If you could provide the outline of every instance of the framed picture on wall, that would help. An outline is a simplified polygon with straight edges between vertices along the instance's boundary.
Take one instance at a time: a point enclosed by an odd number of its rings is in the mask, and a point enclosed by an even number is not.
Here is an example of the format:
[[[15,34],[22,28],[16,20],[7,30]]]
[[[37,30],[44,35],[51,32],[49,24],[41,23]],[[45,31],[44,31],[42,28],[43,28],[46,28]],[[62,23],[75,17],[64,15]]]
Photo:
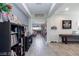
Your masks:
[[[56,30],[58,28],[56,26],[52,26],[51,28],[52,30]]]
[[[70,20],[62,20],[62,28],[65,29],[71,29],[72,23],[72,21]]]

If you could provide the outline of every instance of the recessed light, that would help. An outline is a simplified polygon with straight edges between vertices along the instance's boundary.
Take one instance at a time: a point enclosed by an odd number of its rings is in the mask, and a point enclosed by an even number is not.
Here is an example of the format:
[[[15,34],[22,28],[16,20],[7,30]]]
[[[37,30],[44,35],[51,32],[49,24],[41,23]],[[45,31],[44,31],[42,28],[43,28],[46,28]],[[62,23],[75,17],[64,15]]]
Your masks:
[[[69,11],[69,8],[65,8],[65,11]]]

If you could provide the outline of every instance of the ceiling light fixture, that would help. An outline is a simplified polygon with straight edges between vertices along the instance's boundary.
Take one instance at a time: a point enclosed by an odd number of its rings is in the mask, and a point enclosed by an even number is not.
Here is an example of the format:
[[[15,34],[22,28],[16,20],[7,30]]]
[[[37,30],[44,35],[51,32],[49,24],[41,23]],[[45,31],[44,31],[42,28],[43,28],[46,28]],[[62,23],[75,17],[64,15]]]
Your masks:
[[[69,10],[68,6],[66,9],[65,7],[65,11],[69,11]]]

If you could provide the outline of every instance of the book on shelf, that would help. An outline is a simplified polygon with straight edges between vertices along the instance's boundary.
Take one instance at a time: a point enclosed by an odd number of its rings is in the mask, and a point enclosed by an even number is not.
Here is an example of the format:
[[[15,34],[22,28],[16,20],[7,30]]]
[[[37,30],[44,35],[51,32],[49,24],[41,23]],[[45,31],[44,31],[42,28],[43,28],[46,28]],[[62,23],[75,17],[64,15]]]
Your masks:
[[[13,46],[17,44],[18,43],[17,39],[17,35],[11,35],[11,46]]]
[[[23,47],[23,38],[21,38],[21,44]]]
[[[21,56],[23,53],[23,48],[21,46]]]
[[[17,26],[15,29],[15,32],[17,32],[18,28],[17,30]]]
[[[23,46],[23,38],[21,38],[21,42],[19,44],[22,48]]]

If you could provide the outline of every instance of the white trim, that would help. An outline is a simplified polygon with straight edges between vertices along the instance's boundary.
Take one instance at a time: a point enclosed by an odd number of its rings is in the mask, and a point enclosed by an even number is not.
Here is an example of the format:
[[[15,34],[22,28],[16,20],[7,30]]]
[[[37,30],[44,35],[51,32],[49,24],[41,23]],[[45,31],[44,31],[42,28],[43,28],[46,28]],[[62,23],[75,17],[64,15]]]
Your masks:
[[[22,3],[23,6],[29,15],[30,16],[32,17],[32,15],[29,10],[27,6],[27,5],[24,4],[26,3]]]
[[[50,8],[48,14],[49,15],[52,11],[56,4],[57,3],[53,3]]]

